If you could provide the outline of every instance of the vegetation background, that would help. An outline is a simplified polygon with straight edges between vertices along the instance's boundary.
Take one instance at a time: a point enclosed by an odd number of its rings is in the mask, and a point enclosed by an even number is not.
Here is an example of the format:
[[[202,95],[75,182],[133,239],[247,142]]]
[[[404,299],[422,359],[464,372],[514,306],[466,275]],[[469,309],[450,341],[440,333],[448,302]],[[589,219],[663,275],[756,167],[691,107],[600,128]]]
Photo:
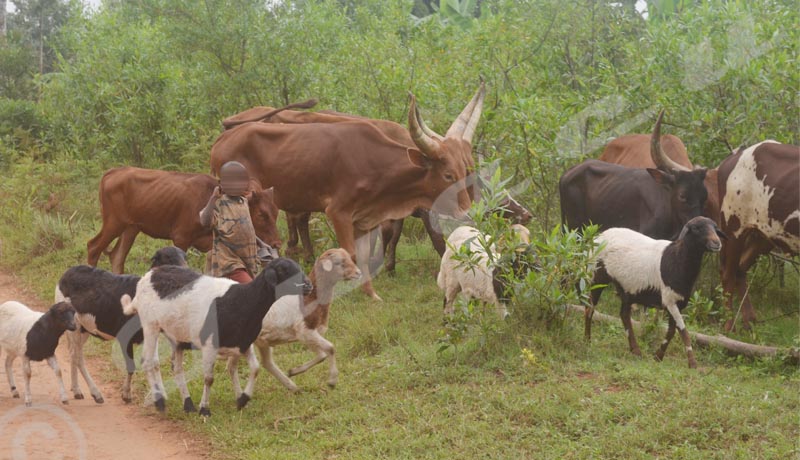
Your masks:
[[[502,179],[535,214],[531,228],[555,267],[585,250],[583,244],[551,232],[559,222],[557,179],[568,166],[599,154],[599,148],[618,134],[649,131],[658,108],[668,110],[664,131],[682,137],[695,164],[714,167],[734,148],[768,139],[800,144],[798,51],[800,47],[800,10],[794,0],[617,0],[389,0],[258,1],[254,0],[104,0],[93,10],[74,0],[0,1],[0,119],[0,265],[19,274],[47,298],[64,268],[85,261],[85,243],[99,228],[98,183],[104,169],[120,165],[207,172],[209,148],[220,131],[220,119],[255,105],[278,106],[316,96],[322,108],[405,122],[408,90],[415,92],[430,127],[444,132],[484,77],[489,91],[474,145],[484,162],[499,161]],[[800,396],[796,366],[777,359],[750,362],[707,349],[698,356],[705,369],[689,372],[680,346],[674,344],[664,364],[628,355],[619,325],[598,326],[591,346],[583,342],[580,317],[553,324],[531,310],[551,312],[566,295],[544,279],[527,280],[533,294],[513,307],[517,320],[498,324],[474,306],[462,305],[460,321],[442,323],[440,294],[432,278],[439,264],[418,224],[407,225],[396,278],[378,277],[377,287],[386,301],[379,307],[351,292],[336,302],[329,336],[337,346],[342,377],[339,389],[322,391],[322,368],[296,379],[306,392],[290,396],[269,377],[262,377],[253,406],[236,413],[222,376],[214,394],[215,417],[205,425],[171,407],[169,416],[184,420],[188,429],[208,433],[220,455],[235,458],[441,458],[455,455],[490,458],[798,458]],[[791,264],[764,258],[750,277],[762,324],[738,339],[784,346],[800,345],[798,274]],[[721,308],[715,258],[709,257],[697,294],[688,312],[690,329],[716,333],[727,313]],[[152,251],[162,244],[141,236],[127,264],[130,272],[142,272]],[[643,344],[661,340],[655,325],[663,316],[640,313],[646,323]],[[304,360],[305,353],[296,346],[277,352],[284,369]],[[314,220],[314,235],[320,246],[334,244],[324,220]],[[606,293],[604,311],[616,312],[617,299]],[[109,355],[109,345],[96,345],[98,355]],[[110,366],[109,377],[118,379],[121,371]]]

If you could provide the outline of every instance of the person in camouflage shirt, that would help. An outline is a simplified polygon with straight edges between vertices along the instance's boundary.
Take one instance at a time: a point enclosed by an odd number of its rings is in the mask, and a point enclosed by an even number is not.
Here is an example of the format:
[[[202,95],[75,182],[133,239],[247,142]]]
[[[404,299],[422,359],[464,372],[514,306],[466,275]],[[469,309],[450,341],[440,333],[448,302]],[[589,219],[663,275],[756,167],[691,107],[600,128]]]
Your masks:
[[[258,270],[257,252],[259,240],[256,236],[250,215],[248,204],[248,198],[251,193],[249,175],[245,167],[241,163],[233,161],[224,164],[220,170],[220,185],[215,188],[207,204],[200,214],[201,225],[212,229],[213,243],[210,255],[210,275],[218,277],[226,277],[241,283],[250,283]]]

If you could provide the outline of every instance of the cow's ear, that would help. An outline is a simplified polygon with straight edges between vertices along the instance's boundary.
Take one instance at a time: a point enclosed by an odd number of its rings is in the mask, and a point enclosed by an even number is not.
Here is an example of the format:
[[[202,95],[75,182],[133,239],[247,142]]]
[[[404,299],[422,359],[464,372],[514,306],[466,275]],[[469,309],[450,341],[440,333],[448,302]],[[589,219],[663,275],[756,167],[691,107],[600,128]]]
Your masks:
[[[429,169],[432,167],[432,163],[430,159],[424,154],[420,150],[413,148],[408,148],[407,151],[409,159],[414,165],[425,169]]]
[[[647,168],[647,171],[654,180],[658,183],[665,186],[672,186],[675,182],[675,177],[671,174],[658,169],[652,168]]]

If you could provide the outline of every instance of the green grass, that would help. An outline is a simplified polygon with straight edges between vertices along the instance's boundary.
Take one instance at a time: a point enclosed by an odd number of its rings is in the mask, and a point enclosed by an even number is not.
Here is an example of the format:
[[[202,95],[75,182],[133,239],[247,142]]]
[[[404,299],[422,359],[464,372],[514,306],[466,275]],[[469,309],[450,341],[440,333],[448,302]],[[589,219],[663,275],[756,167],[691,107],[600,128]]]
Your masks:
[[[263,369],[253,399],[245,410],[237,412],[229,381],[220,362],[210,404],[213,415],[206,423],[195,414],[185,415],[175,386],[169,394],[167,417],[177,420],[187,431],[211,440],[214,458],[250,459],[383,458],[668,458],[771,459],[800,458],[800,379],[797,368],[778,359],[754,360],[732,358],[715,349],[697,349],[698,370],[689,370],[680,340],[674,340],[663,363],[656,363],[651,356],[662,336],[652,325],[665,316],[638,313],[648,326],[639,338],[645,359],[630,355],[619,323],[595,324],[591,345],[583,341],[583,317],[571,315],[562,330],[549,331],[536,324],[524,325],[508,320],[483,343],[477,335],[458,347],[437,353],[442,326],[441,296],[434,279],[438,264],[429,243],[404,238],[399,246],[398,275],[380,274],[374,283],[384,303],[369,302],[359,290],[345,293],[333,303],[329,339],[336,345],[340,384],[333,390],[326,388],[327,362],[294,379],[303,391],[293,396]],[[90,186],[70,197],[74,204],[61,211],[61,217],[35,218],[39,194],[31,198],[28,210],[16,209],[14,222],[7,219],[11,210],[0,211],[0,237],[4,251],[0,265],[20,275],[42,298],[51,298],[55,282],[66,267],[85,261],[85,243],[99,227]],[[748,341],[786,346],[799,344],[798,275],[790,268],[786,270],[786,287],[779,288],[762,263],[754,296],[761,319],[776,318],[757,325],[754,333],[738,332],[735,337]],[[143,272],[150,254],[164,243],[140,236],[128,261],[129,272]],[[284,370],[307,360],[311,354],[295,345],[276,348],[276,361]],[[619,301],[609,290],[599,310],[616,315]],[[144,375],[136,374],[135,391],[138,404],[144,404],[147,391]],[[719,333],[719,322],[688,323],[690,330]],[[60,249],[36,252],[41,237],[60,239]],[[108,361],[111,345],[92,341],[93,355]],[[713,270],[705,270],[700,290],[710,296],[715,276]],[[188,385],[197,404],[203,387],[196,373]],[[120,381],[123,373],[110,363],[103,377]],[[74,209],[78,224],[54,232],[43,227],[63,227]],[[166,353],[162,357],[164,381],[172,382]],[[198,356],[186,358],[189,374],[197,370]],[[0,189],[0,198],[8,198],[13,188]],[[192,254],[192,265],[201,266],[201,256]],[[144,413],[155,412],[149,405],[141,407]],[[532,353],[523,358],[523,348]]]

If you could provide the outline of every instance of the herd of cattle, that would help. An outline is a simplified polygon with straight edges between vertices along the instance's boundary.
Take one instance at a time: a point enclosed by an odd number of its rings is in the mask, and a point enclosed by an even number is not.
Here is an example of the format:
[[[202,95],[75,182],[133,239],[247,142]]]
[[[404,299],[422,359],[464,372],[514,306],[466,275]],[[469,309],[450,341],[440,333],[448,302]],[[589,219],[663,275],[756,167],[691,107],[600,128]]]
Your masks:
[[[88,242],[88,266],[70,267],[56,288],[56,303],[48,314],[28,313],[25,307],[12,302],[0,306],[0,317],[18,318],[13,331],[0,327],[0,345],[28,359],[48,359],[59,377],[63,402],[67,398],[53,355],[58,336],[70,329],[73,396],[83,398],[77,379],[79,370],[97,403],[104,400],[84,366],[82,348],[89,335],[121,341],[129,370],[122,397],[129,401],[134,343],[144,343],[144,363],[157,407],[163,409],[166,396],[154,349],[160,332],[173,344],[175,373],[186,410],[194,410],[183,375],[182,351],[193,344],[202,350],[205,385],[200,412],[206,416],[216,356],[230,352],[229,368],[240,408],[250,399],[258,366],[251,343],[260,348],[263,365],[290,390],[297,387],[272,361],[272,345],[300,340],[318,355],[315,359],[289,372],[293,376],[328,358],[331,366],[329,384],[335,386],[337,375],[333,345],[323,338],[335,282],[360,278],[363,292],[380,300],[371,283],[370,259],[380,233],[391,270],[404,217],[421,217],[436,250],[443,256],[438,283],[445,292],[445,308],[452,308],[453,295],[465,290],[464,282],[447,259],[456,238],[469,243],[478,231],[465,226],[454,231],[447,243],[434,221],[439,214],[462,220],[474,201],[481,199],[482,183],[475,171],[471,142],[481,115],[485,94],[483,83],[444,136],[427,127],[411,94],[407,128],[397,123],[329,111],[307,112],[314,100],[278,108],[256,107],[222,121],[225,129],[211,149],[210,164],[214,176],[227,161],[238,161],[248,169],[255,192],[248,202],[257,236],[277,250],[281,245],[277,224],[279,209],[286,213],[290,232],[289,253],[302,240],[307,260],[313,257],[308,221],[311,212],[325,212],[341,248],[324,252],[307,278],[291,259],[276,259],[247,285],[201,275],[186,267],[184,251],[192,247],[206,253],[211,247],[212,233],[200,224],[199,215],[218,182],[213,176],[125,167],[108,170],[100,181],[101,232]],[[776,250],[796,256],[800,251],[800,148],[769,140],[731,153],[717,168],[693,167],[683,143],[676,136],[661,136],[662,110],[651,133],[622,136],[608,144],[599,160],[587,160],[565,171],[559,182],[563,223],[572,230],[596,223],[605,231],[600,237],[609,247],[600,254],[596,276],[616,285],[623,299],[623,323],[629,328],[631,302],[660,303],[673,315],[659,358],[677,328],[686,344],[691,366],[695,362],[679,310],[687,303],[704,252],[720,250],[722,283],[731,309],[736,295],[741,299],[744,327],[756,319],[748,294],[746,273],[760,255]],[[122,274],[126,257],[139,233],[172,241],[175,247],[162,249],[153,259],[153,269],[143,277]],[[526,241],[531,213],[507,193],[500,212]],[[493,283],[491,271],[486,270],[484,300],[500,305],[507,292]],[[244,392],[239,386],[235,360],[244,355],[252,371]],[[113,274],[95,268],[103,252],[110,256]],[[26,368],[26,403],[30,402],[29,363]],[[7,369],[13,393],[18,396],[7,359]],[[587,309],[586,336],[590,334],[591,309]],[[638,345],[629,330],[631,350],[638,353]]]

